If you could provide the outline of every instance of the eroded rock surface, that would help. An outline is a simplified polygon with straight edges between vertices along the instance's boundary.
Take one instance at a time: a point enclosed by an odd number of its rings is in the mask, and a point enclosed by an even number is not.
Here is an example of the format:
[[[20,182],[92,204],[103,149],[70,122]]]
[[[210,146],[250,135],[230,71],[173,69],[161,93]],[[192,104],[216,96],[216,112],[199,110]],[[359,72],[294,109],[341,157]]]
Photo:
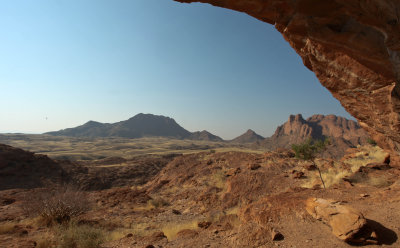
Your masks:
[[[310,0],[175,0],[181,2],[200,2],[244,12],[260,20],[274,25],[278,30],[302,58],[305,66],[314,72],[324,86],[338,99],[348,112],[358,119],[360,125],[366,129],[381,147],[391,152],[395,155],[399,155],[400,147],[400,51],[400,0],[365,0],[359,1],[337,0],[328,1]]]

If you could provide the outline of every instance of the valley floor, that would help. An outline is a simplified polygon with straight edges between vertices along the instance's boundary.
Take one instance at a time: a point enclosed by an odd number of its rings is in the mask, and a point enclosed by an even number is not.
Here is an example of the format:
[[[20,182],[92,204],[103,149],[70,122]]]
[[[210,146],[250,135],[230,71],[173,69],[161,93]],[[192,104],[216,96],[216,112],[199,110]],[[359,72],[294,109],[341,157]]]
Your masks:
[[[352,247],[333,235],[329,226],[309,215],[305,209],[305,201],[311,197],[330,199],[341,201],[361,211],[374,228],[380,247],[400,247],[398,236],[400,232],[400,170],[382,163],[384,156],[376,147],[356,148],[340,161],[328,159],[318,159],[317,163],[328,189],[323,189],[317,170],[309,163],[294,158],[291,151],[285,150],[263,153],[254,153],[230,151],[226,152],[209,151],[172,157],[162,163],[157,161],[159,168],[147,182],[136,180],[121,181],[120,185],[107,188],[105,184],[94,190],[79,191],[79,197],[85,199],[90,207],[72,219],[60,224],[43,220],[43,215],[38,217],[38,210],[33,214],[26,210],[46,195],[47,189],[9,189],[0,191],[0,247],[158,247],[330,247]],[[108,161],[106,168],[113,168],[115,173],[123,166]],[[141,172],[126,175],[137,177]]]

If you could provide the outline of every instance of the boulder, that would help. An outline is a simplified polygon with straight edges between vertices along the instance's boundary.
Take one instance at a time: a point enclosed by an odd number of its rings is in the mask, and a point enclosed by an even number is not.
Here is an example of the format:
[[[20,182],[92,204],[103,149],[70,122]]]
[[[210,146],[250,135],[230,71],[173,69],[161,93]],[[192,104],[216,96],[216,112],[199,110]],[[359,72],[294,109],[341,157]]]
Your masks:
[[[306,202],[306,209],[308,213],[316,219],[321,221],[329,225],[332,229],[332,233],[338,238],[344,241],[350,242],[354,242],[358,233],[367,225],[367,221],[361,212],[341,202],[332,200],[328,200],[319,198],[309,198]]]

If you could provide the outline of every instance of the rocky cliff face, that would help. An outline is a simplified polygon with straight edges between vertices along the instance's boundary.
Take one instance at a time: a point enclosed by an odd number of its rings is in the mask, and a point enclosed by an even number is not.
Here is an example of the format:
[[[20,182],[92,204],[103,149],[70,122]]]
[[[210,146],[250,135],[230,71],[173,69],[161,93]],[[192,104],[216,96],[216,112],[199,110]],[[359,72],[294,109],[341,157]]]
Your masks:
[[[262,21],[272,24],[284,37],[302,58],[305,66],[314,72],[321,82],[341,103],[349,113],[356,117],[362,127],[367,130],[380,146],[396,155],[400,154],[400,52],[400,0],[365,0],[359,1],[337,0],[328,1],[312,0],[176,0],[180,2],[200,2],[244,12]]]
[[[321,140],[329,137],[331,143],[325,155],[331,157],[339,158],[343,156],[348,148],[355,147],[360,144],[367,144],[368,133],[360,127],[356,122],[340,117],[333,115],[314,115],[305,120],[300,113],[297,115],[291,115],[285,123],[277,128],[274,135],[260,142],[261,145],[270,149],[282,148],[290,148],[292,144],[297,144],[303,142],[309,138]]]

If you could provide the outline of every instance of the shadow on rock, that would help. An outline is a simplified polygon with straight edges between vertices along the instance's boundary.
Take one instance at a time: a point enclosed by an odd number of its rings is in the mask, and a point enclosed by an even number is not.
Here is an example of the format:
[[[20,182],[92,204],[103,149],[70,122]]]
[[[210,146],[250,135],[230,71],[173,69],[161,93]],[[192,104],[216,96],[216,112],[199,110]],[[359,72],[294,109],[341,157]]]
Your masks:
[[[373,220],[367,219],[367,224],[355,235],[353,240],[347,243],[354,246],[362,246],[376,244],[383,245],[381,244],[390,245],[396,242],[398,238],[397,234],[392,230],[387,228],[381,224]]]

